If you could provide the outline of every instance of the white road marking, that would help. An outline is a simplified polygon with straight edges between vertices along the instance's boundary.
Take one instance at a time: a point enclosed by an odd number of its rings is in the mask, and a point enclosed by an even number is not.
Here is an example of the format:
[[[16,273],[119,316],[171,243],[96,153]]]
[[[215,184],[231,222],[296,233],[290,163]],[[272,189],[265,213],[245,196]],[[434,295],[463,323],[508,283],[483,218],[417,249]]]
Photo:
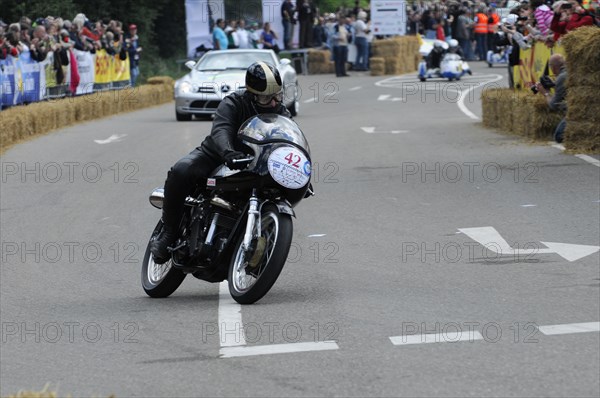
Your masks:
[[[534,204],[523,204],[525,205],[521,205],[521,207],[535,207],[538,205]]]
[[[471,342],[477,340],[483,340],[483,337],[480,332],[470,330],[466,332],[459,331],[457,332],[435,333],[430,334],[424,333],[413,335],[395,336],[389,337],[390,341],[395,345],[411,345],[418,344],[441,343],[450,343],[462,341],[467,341]]]
[[[242,329],[241,305],[234,301],[231,297],[229,291],[228,281],[222,281],[219,286],[219,306],[218,310],[219,326],[219,332],[221,347],[245,346],[246,344],[245,338]]]
[[[226,358],[272,354],[291,353],[310,351],[336,350],[340,347],[333,341],[311,342],[304,342],[284,344],[277,344],[253,346],[247,346],[245,338],[241,312],[241,305],[234,301],[231,297],[229,291],[228,281],[224,281],[219,284],[219,306],[218,310],[220,350],[220,358]]]
[[[308,104],[306,103],[315,102],[315,98],[313,98],[315,97],[311,98],[307,100],[303,101],[303,103]]]
[[[491,80],[480,83],[466,90],[461,92],[460,98],[458,102],[458,106],[461,111],[470,118],[476,120],[480,120],[480,118],[470,111],[466,106],[464,102],[470,92],[480,87],[485,84],[493,83],[502,79],[502,76],[496,74],[496,78]]]
[[[480,120],[480,118],[468,109],[465,104],[465,100],[468,96],[470,92],[486,84],[493,83],[502,79],[502,76],[497,74],[487,74],[483,75],[466,76],[459,82],[469,82],[470,88],[463,91],[461,88],[460,97],[457,103],[460,110],[468,117],[475,120]],[[390,87],[403,89],[406,83],[414,79],[414,75],[406,75],[398,77],[391,77],[375,83],[376,86],[389,88]],[[433,81],[434,83],[441,84],[442,82]],[[478,82],[481,78],[483,81]],[[457,85],[461,83],[453,83]]]
[[[307,236],[310,238],[313,237],[323,237],[327,235],[325,234],[312,234]]]
[[[600,167],[600,160],[594,158],[590,156],[582,154],[575,155],[575,156],[598,167]]]
[[[349,91],[356,91],[362,89],[362,88],[361,86],[357,86],[357,87],[350,88]]]
[[[275,354],[305,352],[331,350],[336,350],[340,348],[335,341],[324,341],[322,342],[306,342],[300,343],[278,344],[251,346],[227,347],[221,348],[220,351],[221,358],[227,358]]]
[[[554,253],[571,262],[595,253],[600,250],[600,246],[583,245],[553,242],[539,242],[547,248],[533,248],[513,249],[494,227],[478,227],[476,228],[462,228],[458,229],[469,237],[482,245],[487,249],[501,255],[530,255]]]
[[[600,322],[590,322],[586,323],[578,323],[557,325],[539,326],[538,329],[545,335],[553,335],[570,334],[577,333],[596,332],[600,332]]]
[[[375,131],[376,128],[374,127],[361,127],[361,128],[364,132],[369,134],[382,133],[399,134],[406,133],[410,132],[407,130],[402,130],[382,131]]]
[[[126,135],[127,134],[120,135],[114,134],[109,137],[109,138],[102,140],[94,140],[95,143],[100,144],[106,144],[114,142],[118,142],[122,140]]]
[[[400,101],[404,101],[404,98],[400,97],[391,97],[391,95],[381,95],[378,97],[378,101],[390,101],[395,102]]]

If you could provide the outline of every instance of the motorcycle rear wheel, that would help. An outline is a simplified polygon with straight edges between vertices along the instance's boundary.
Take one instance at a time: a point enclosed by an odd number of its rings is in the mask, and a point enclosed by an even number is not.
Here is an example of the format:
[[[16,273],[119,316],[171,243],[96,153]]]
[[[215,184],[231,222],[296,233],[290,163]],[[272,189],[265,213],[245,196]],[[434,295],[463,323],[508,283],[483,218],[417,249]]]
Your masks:
[[[286,261],[292,241],[293,229],[293,224],[290,216],[279,212],[276,206],[269,204],[264,206],[261,212],[261,238],[257,238],[264,243],[257,244],[255,250],[251,253],[245,253],[242,247],[243,235],[237,242],[228,272],[228,281],[230,293],[234,300],[241,304],[251,304],[261,299],[271,288],[277,279]],[[254,268],[250,265],[254,262]]]
[[[158,235],[162,229],[162,221],[159,221],[155,229],[147,246],[142,266],[141,279],[143,288],[147,295],[154,298],[165,298],[172,294],[181,284],[185,278],[186,274],[172,266],[172,259],[163,264],[156,264],[153,259],[153,256],[150,250],[150,244]]]

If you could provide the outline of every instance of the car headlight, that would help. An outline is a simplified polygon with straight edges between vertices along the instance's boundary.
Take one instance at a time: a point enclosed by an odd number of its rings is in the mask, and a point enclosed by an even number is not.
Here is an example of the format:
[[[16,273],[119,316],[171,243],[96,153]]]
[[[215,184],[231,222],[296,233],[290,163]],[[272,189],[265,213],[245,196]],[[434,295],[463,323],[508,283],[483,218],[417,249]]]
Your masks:
[[[190,93],[192,90],[192,85],[188,82],[183,82],[179,85],[178,89],[179,93],[184,94]]]

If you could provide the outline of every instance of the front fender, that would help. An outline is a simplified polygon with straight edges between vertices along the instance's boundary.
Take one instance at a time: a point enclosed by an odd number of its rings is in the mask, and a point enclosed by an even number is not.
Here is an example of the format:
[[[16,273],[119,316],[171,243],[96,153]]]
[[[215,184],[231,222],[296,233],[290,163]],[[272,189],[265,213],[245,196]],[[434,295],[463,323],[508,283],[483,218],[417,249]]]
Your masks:
[[[282,200],[277,202],[273,202],[276,206],[277,207],[279,212],[285,214],[287,214],[295,218],[295,213],[290,203],[286,200]]]

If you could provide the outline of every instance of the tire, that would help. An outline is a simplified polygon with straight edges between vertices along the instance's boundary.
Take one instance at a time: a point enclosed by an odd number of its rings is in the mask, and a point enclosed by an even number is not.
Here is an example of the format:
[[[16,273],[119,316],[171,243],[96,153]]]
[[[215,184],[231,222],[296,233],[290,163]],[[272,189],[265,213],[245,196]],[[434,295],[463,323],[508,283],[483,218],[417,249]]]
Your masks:
[[[426,80],[426,78],[424,77],[419,77],[419,78],[421,82],[425,82]]]
[[[229,268],[228,277],[229,291],[234,300],[241,304],[251,304],[261,299],[271,288],[277,279],[286,261],[292,241],[293,229],[293,224],[290,216],[279,212],[276,206],[267,203],[261,211],[261,238],[265,238],[262,254],[257,253],[258,248],[251,254],[255,259],[258,254],[258,261],[255,267],[256,271],[253,275],[247,272],[249,267],[248,262],[244,260],[245,254],[242,249],[243,234],[239,239],[235,247]]]
[[[192,116],[193,115],[189,114],[180,113],[176,111],[176,120],[179,121],[191,121],[192,117]]]
[[[165,298],[172,294],[181,284],[186,276],[186,274],[172,266],[171,260],[161,265],[154,264],[152,253],[150,251],[150,244],[158,235],[162,228],[162,221],[159,221],[155,229],[147,246],[142,266],[141,279],[143,288],[147,295],[154,298]]]

